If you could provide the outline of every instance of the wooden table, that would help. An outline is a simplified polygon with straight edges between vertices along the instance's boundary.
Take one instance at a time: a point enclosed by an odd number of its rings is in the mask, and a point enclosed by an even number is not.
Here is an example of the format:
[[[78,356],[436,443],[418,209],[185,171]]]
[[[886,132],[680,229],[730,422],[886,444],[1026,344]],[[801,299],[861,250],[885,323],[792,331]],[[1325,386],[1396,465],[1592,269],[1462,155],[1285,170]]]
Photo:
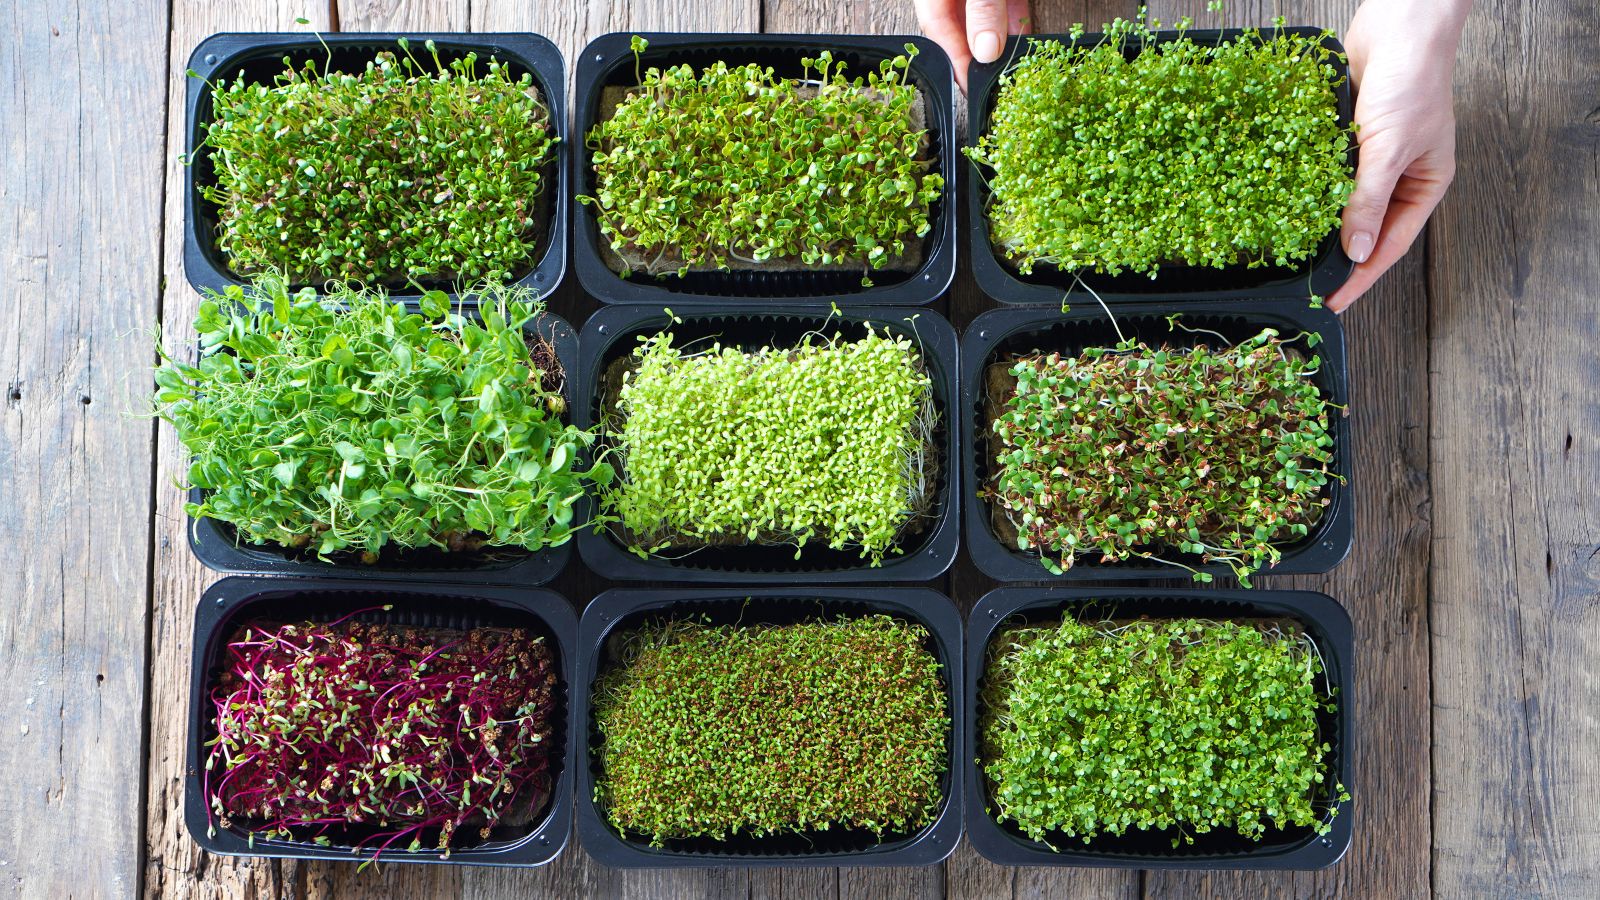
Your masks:
[[[964,844],[945,865],[918,870],[618,872],[600,867],[573,845],[553,865],[534,871],[280,863],[207,857],[196,850],[181,822],[184,715],[192,606],[213,577],[189,555],[177,479],[184,470],[173,434],[140,415],[157,322],[172,340],[187,340],[197,300],[180,270],[184,62],[197,41],[217,30],[291,30],[301,15],[323,30],[537,31],[554,39],[572,64],[588,39],[611,30],[914,32],[911,0],[333,0],[127,0],[73,3],[16,0],[3,53],[6,167],[0,181],[0,534],[0,797],[0,887],[21,895],[422,896],[1233,896],[1600,895],[1600,831],[1592,813],[1600,791],[1600,347],[1600,98],[1600,28],[1588,3],[1482,0],[1466,32],[1457,83],[1461,175],[1423,242],[1348,316],[1357,458],[1358,548],[1332,576],[1289,580],[1340,597],[1358,623],[1356,844],[1332,870],[1294,875],[1010,869],[987,864]],[[1262,24],[1280,10],[1293,22],[1344,24],[1356,4],[1343,0],[1280,4],[1231,2],[1226,24]],[[1034,2],[1039,30],[1133,14],[1135,2]],[[987,306],[963,271],[946,307],[959,327]],[[992,585],[964,563],[945,585],[964,607]],[[576,570],[556,585],[579,604],[607,585]],[[569,285],[553,305],[576,325],[595,307]],[[1202,0],[1152,2],[1158,17],[1205,16]]]

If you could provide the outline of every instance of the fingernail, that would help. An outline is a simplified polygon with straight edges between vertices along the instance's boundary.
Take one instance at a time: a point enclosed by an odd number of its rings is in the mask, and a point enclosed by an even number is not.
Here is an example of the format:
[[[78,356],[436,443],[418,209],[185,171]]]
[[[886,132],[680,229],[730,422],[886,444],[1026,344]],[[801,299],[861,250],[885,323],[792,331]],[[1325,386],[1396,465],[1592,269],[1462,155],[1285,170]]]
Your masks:
[[[1374,240],[1372,234],[1365,232],[1357,232],[1349,237],[1347,244],[1347,254],[1355,263],[1360,264],[1366,262],[1374,248]]]
[[[974,56],[979,62],[988,63],[997,60],[1001,50],[999,37],[996,32],[987,30],[978,33],[975,37],[972,47]]]

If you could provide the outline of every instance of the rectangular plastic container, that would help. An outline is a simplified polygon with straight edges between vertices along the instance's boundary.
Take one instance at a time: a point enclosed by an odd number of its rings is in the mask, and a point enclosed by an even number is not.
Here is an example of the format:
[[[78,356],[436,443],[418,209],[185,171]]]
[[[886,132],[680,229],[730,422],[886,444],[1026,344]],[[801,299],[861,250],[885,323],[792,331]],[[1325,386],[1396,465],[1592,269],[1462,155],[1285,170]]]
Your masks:
[[[1115,276],[1084,271],[1081,281],[1107,301],[1172,303],[1192,300],[1255,299],[1293,295],[1327,297],[1349,278],[1354,264],[1345,254],[1336,230],[1326,235],[1313,257],[1296,265],[1249,268],[1241,264],[1221,269],[1164,264],[1155,278],[1128,272]],[[1047,264],[1035,264],[1032,274],[1023,276],[995,253],[990,241],[986,209],[990,194],[987,178],[975,173],[967,179],[968,242],[974,278],[984,293],[1007,305],[1060,305],[1063,301],[1094,302],[1069,273]],[[973,63],[969,69],[968,146],[975,146],[987,128],[999,93],[1001,77],[1029,47],[1029,41],[1055,40],[1068,45],[1073,39],[1064,33],[1010,37],[998,62],[986,64]],[[1333,61],[1341,79],[1336,88],[1340,124],[1347,127],[1352,123],[1354,101],[1346,63]],[[1190,30],[1185,33],[1197,43],[1212,44],[1241,38],[1248,29]],[[1181,32],[1159,31],[1148,44],[1129,40],[1124,53],[1131,59],[1148,46],[1174,41]],[[1103,33],[1088,33],[1078,38],[1077,46],[1092,47],[1106,39]],[[1317,37],[1323,29],[1309,27],[1282,28],[1284,34]],[[1353,136],[1349,156],[1351,171],[1355,169],[1357,153]],[[1327,36],[1321,43],[1342,52],[1340,42]]]
[[[515,275],[514,284],[531,289],[539,298],[549,295],[562,279],[566,265],[567,220],[570,198],[566,98],[563,60],[557,47],[543,36],[529,33],[218,33],[203,40],[190,57],[189,67],[198,77],[186,78],[186,150],[197,148],[214,113],[209,84],[217,79],[235,80],[241,77],[267,85],[283,70],[285,56],[298,67],[314,59],[320,71],[331,54],[333,70],[359,71],[381,51],[398,51],[397,39],[404,37],[410,41],[413,55],[421,54],[424,42],[433,40],[445,65],[474,51],[485,64],[490,56],[506,63],[513,78],[531,72],[558,139],[553,159],[544,170],[544,185],[539,200],[543,222],[536,234],[535,263]],[[201,197],[200,186],[215,183],[215,168],[208,151],[202,151],[191,165],[184,166],[185,214],[184,267],[190,284],[198,291],[216,290],[246,281],[232,271],[211,238],[219,226],[215,205]],[[415,285],[402,281],[388,286],[394,299],[414,301],[421,295]],[[422,287],[452,292],[452,301],[459,301],[449,280],[422,281]]]
[[[985,447],[991,431],[984,411],[985,369],[1003,355],[1036,350],[1075,353],[1087,347],[1116,345],[1118,336],[1101,308],[1091,300],[1062,313],[1057,309],[998,309],[981,314],[966,330],[961,346],[961,421],[966,543],[977,568],[998,581],[1075,581],[1183,578],[1183,570],[1143,559],[1104,565],[1093,552],[1081,554],[1075,565],[1059,576],[1046,571],[1037,555],[1002,542],[990,524],[990,504],[980,495],[990,475]],[[1251,336],[1265,327],[1275,327],[1284,339],[1304,331],[1318,334],[1322,340],[1313,351],[1323,362],[1313,379],[1325,398],[1340,408],[1348,405],[1348,373],[1342,328],[1337,315],[1299,300],[1222,301],[1113,306],[1111,311],[1124,334],[1153,344],[1193,345],[1205,336],[1167,329],[1166,316],[1179,312],[1188,327],[1217,330],[1233,341]],[[1353,541],[1353,446],[1349,418],[1336,408],[1330,414],[1334,445],[1333,473],[1344,480],[1333,479],[1326,490],[1331,503],[1306,537],[1284,548],[1278,564],[1260,569],[1253,577],[1327,572],[1347,556]],[[1232,577],[1225,564],[1200,565],[1199,557],[1172,552],[1163,556],[1220,577]]]
[[[1278,618],[1298,621],[1317,645],[1325,665],[1325,676],[1337,700],[1337,711],[1319,713],[1325,742],[1329,744],[1328,772],[1353,795],[1355,724],[1353,715],[1355,670],[1352,625],[1346,612],[1330,596],[1306,591],[1155,589],[1131,586],[1125,589],[1045,587],[1000,588],[981,598],[968,616],[966,689],[970,702],[963,755],[967,839],[984,858],[1001,865],[1090,866],[1135,869],[1228,869],[1307,870],[1329,867],[1345,855],[1352,839],[1352,801],[1340,801],[1328,834],[1318,836],[1312,828],[1269,829],[1259,843],[1222,829],[1194,836],[1194,843],[1172,847],[1172,831],[1099,836],[1088,842],[1061,834],[1052,842],[1058,850],[1026,836],[1014,824],[999,824],[989,810],[990,790],[979,759],[981,694],[988,647],[996,632],[1004,626],[1060,620],[1066,613],[1092,609],[1092,614],[1125,618]]]
[[[599,596],[585,609],[578,631],[582,655],[576,690],[574,728],[582,730],[582,747],[577,758],[577,830],[584,849],[601,864],[619,868],[899,866],[933,865],[945,859],[959,842],[962,826],[960,754],[967,744],[960,615],[949,599],[935,591],[918,588],[760,588],[744,590],[708,588],[668,590],[611,590]],[[654,849],[644,837],[619,834],[605,820],[594,799],[598,773],[594,750],[599,739],[589,698],[596,678],[611,662],[607,638],[656,618],[694,615],[714,625],[791,624],[809,619],[885,614],[923,625],[929,633],[928,648],[937,655],[946,677],[952,726],[944,802],[934,821],[915,834],[879,837],[863,830],[836,829],[715,841],[707,839],[669,841]]]
[[[679,559],[641,558],[622,545],[609,529],[597,534],[587,527],[577,534],[578,550],[588,567],[612,579],[709,583],[752,583],[921,582],[940,577],[953,563],[959,546],[958,507],[960,467],[955,464],[958,443],[955,420],[957,338],[950,323],[933,311],[858,307],[845,307],[836,314],[786,303],[779,307],[729,303],[716,310],[684,310],[675,325],[665,311],[634,305],[603,308],[589,319],[580,338],[580,360],[574,417],[579,428],[593,428],[600,415],[600,385],[607,365],[638,347],[638,337],[669,329],[684,342],[715,335],[724,344],[751,348],[792,343],[814,328],[836,328],[848,337],[864,333],[863,322],[915,340],[932,380],[944,433],[937,436],[943,460],[934,515],[900,555],[888,556],[874,569],[856,553],[810,543],[798,561],[792,546],[747,546],[700,549]]]
[[[625,279],[607,267],[600,254],[601,237],[592,208],[574,201],[574,267],[584,290],[604,303],[667,304],[675,309],[722,304],[729,299],[779,299],[787,304],[920,305],[930,303],[947,289],[955,273],[957,164],[953,72],[948,57],[934,42],[919,36],[671,33],[643,32],[650,45],[641,55],[640,70],[687,64],[699,69],[720,60],[732,66],[754,63],[773,68],[778,77],[793,78],[802,74],[801,61],[825,50],[847,65],[846,74],[863,77],[881,61],[903,55],[908,42],[919,49],[909,68],[910,82],[922,90],[936,173],[945,176],[944,194],[931,212],[932,228],[925,239],[923,261],[912,274],[872,271],[873,288],[861,287],[861,272],[769,271],[692,272],[683,277],[634,274]],[[596,188],[586,136],[598,120],[602,91],[609,86],[637,86],[631,33],[616,33],[596,37],[583,51],[576,65],[575,147],[570,156],[574,194],[592,196]]]
[[[320,846],[312,842],[257,838],[252,844],[239,829],[213,828],[202,786],[206,742],[216,734],[209,713],[209,693],[229,637],[238,625],[250,618],[329,621],[373,605],[393,604],[393,610],[362,613],[360,620],[434,628],[523,627],[545,638],[555,653],[560,685],[555,734],[558,743],[552,762],[554,781],[550,800],[529,825],[497,827],[486,840],[462,840],[446,860],[437,848],[410,852],[392,849],[381,856],[382,862],[533,867],[549,862],[564,848],[570,832],[576,744],[573,722],[577,621],[570,602],[551,591],[503,587],[412,584],[365,585],[322,579],[227,577],[206,590],[196,609],[185,777],[185,820],[190,834],[201,848],[220,855],[361,862],[371,857],[371,851],[353,852],[349,846]]]
[[[189,517],[190,546],[198,559],[209,568],[226,573],[286,575],[347,578],[377,581],[447,582],[489,584],[539,585],[553,580],[566,566],[573,552],[572,539],[557,547],[534,551],[511,547],[454,552],[430,548],[384,550],[375,564],[363,564],[348,551],[332,562],[319,559],[314,552],[274,546],[240,543],[235,527],[215,519]],[[571,414],[578,347],[577,332],[562,318],[548,312],[532,323],[533,328],[555,345],[557,357],[566,374],[565,394]],[[201,502],[202,490],[190,489],[190,502]]]

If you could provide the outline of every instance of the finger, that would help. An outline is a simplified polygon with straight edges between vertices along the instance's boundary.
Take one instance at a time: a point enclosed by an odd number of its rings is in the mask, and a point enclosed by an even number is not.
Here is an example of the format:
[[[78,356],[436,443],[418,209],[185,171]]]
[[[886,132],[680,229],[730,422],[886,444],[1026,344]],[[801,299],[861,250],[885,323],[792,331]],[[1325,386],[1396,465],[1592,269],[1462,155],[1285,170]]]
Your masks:
[[[942,48],[950,58],[956,79],[962,91],[966,91],[967,69],[972,58],[968,46],[964,17],[961,13],[961,0],[915,0],[915,11],[924,33]]]
[[[1030,33],[1032,29],[1031,9],[1029,0],[1008,0],[1007,5],[1008,33],[1017,35]]]
[[[1349,280],[1328,299],[1327,307],[1336,313],[1341,313],[1360,297],[1390,268],[1402,258],[1412,245],[1440,200],[1448,183],[1421,182],[1403,177],[1395,190],[1394,199],[1382,223],[1378,244],[1367,261],[1356,266]]]
[[[1378,242],[1382,225],[1398,179],[1412,160],[1405,157],[1403,145],[1382,133],[1377,133],[1370,139],[1361,143],[1355,187],[1343,213],[1341,239],[1347,255],[1358,264],[1367,263]]]
[[[981,63],[990,63],[999,59],[1004,45],[1004,37],[1009,31],[1006,0],[966,0],[966,29],[969,47],[974,60]]]

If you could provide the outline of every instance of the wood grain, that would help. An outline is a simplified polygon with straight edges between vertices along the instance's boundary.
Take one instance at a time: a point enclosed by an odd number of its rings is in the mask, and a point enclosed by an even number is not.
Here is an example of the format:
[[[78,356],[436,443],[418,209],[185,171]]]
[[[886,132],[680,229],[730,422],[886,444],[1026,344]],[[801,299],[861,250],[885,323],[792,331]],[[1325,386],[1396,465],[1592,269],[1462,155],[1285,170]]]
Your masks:
[[[1434,888],[1439,896],[1600,896],[1600,832],[1593,820],[1594,797],[1600,796],[1600,590],[1600,345],[1600,308],[1594,299],[1600,264],[1600,32],[1593,17],[1573,6],[1484,1],[1467,23],[1457,76],[1458,178],[1432,229],[1432,469],[1434,481],[1433,608]]]
[[[6,37],[0,40],[0,118],[7,161],[0,179],[0,496],[0,526],[9,538],[0,547],[0,710],[0,893],[28,896],[134,893],[139,881],[140,765],[144,739],[146,610],[143,594],[149,568],[151,423],[139,415],[153,353],[148,337],[160,282],[161,146],[167,23],[165,3],[63,4],[24,1],[13,6]]]

